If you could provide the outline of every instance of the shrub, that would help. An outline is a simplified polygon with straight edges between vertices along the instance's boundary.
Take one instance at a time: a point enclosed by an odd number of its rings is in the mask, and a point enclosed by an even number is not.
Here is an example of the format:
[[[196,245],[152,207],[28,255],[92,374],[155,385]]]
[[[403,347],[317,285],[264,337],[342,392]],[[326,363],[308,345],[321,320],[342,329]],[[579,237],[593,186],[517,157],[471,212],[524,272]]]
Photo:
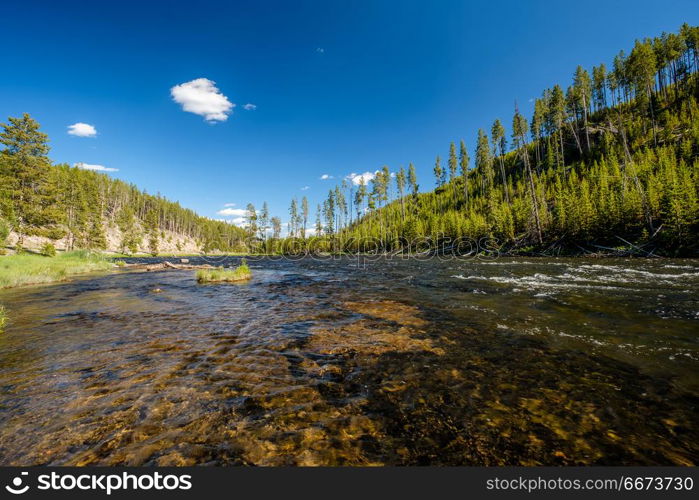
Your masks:
[[[52,257],[56,256],[56,249],[55,247],[52,243],[48,243],[48,242],[41,246],[40,253],[43,255],[48,257]]]
[[[0,218],[0,247],[4,247],[7,241],[10,232],[10,228],[9,225],[4,219]]]
[[[0,305],[0,332],[2,331],[8,320],[8,318],[6,310],[3,306]]]

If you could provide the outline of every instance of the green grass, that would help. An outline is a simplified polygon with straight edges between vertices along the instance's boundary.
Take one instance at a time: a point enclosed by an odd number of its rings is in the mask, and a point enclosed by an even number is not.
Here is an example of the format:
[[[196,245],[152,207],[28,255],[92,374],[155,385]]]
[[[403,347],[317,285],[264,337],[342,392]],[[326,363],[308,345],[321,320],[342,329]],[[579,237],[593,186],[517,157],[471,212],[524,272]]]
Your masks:
[[[8,320],[8,316],[5,308],[1,305],[0,306],[0,331],[1,333]]]
[[[7,256],[0,256],[0,288],[13,287],[30,284],[48,283],[63,280],[72,275],[94,271],[106,270],[113,267],[113,263],[100,254],[86,251],[67,252],[54,257],[49,257],[24,253],[19,255]]]
[[[251,278],[252,274],[244,258],[241,265],[235,269],[231,270],[220,267],[215,269],[202,269],[197,271],[196,278],[199,283],[220,282],[231,282],[247,280]]]

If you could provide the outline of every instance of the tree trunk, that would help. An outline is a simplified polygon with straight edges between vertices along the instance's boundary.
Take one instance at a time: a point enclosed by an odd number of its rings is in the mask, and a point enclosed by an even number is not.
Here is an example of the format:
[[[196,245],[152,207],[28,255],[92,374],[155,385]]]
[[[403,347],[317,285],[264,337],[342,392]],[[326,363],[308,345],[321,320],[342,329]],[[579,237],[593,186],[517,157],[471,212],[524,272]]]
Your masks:
[[[523,146],[522,151],[525,167],[528,173],[530,193],[531,195],[537,233],[539,244],[543,243],[542,233],[538,210],[538,206],[532,172],[530,167],[527,146],[525,139],[522,137]]]

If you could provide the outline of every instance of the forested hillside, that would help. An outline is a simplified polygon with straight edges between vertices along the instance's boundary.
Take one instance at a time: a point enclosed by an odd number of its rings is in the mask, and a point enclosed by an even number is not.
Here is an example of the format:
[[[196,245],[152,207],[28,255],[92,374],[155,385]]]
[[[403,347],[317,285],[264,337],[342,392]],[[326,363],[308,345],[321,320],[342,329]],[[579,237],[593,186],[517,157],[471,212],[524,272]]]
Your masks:
[[[131,185],[103,174],[61,164],[53,166],[48,156],[48,137],[40,131],[38,123],[27,114],[21,117],[11,118],[0,133],[0,144],[5,147],[0,152],[0,251],[11,233],[16,241],[16,247],[22,248],[30,238],[56,242],[57,247],[67,249],[119,250],[126,253],[145,251],[155,255],[164,249],[171,251],[212,250],[230,251],[242,249],[244,231],[230,224],[201,217],[194,212],[162,197],[148,194]],[[116,239],[110,243],[108,236]]]
[[[428,239],[434,242],[451,238],[496,238],[504,250],[554,253],[592,251],[623,246],[642,254],[695,255],[698,250],[699,126],[699,28],[683,25],[678,32],[636,42],[629,54],[619,52],[608,69],[603,63],[589,70],[578,66],[568,87],[555,84],[534,101],[534,112],[528,121],[515,106],[510,120],[495,119],[491,125],[477,131],[472,163],[467,145],[451,143],[444,159],[437,155],[434,166],[435,190],[420,194],[413,164],[392,173],[387,166],[376,172],[369,185],[345,182],[330,193],[318,213],[316,232],[324,235],[328,246],[348,250],[369,249],[361,242],[369,238],[389,251],[406,246],[407,242]],[[292,235],[299,235],[298,227],[292,206]]]

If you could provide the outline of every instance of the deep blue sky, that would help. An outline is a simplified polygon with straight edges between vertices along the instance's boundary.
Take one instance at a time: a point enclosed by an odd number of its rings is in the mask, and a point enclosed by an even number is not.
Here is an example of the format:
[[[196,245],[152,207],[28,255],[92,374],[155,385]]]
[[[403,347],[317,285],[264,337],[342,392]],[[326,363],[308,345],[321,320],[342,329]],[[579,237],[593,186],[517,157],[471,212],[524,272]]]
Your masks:
[[[286,222],[290,198],[306,194],[314,207],[338,179],[352,172],[373,171],[385,164],[394,169],[414,161],[422,188],[433,187],[431,169],[436,154],[446,155],[449,142],[463,138],[472,151],[477,127],[488,127],[499,116],[509,128],[514,100],[529,114],[530,99],[555,82],[567,85],[576,66],[609,62],[619,49],[631,49],[634,39],[676,30],[682,22],[699,23],[699,4],[695,0],[663,2],[641,0],[597,3],[563,2],[368,1],[130,2],[23,1],[1,2],[0,19],[4,43],[0,73],[0,121],[28,111],[51,137],[52,159],[57,162],[97,164],[119,169],[113,175],[165,196],[212,218],[227,203],[260,205],[267,199],[273,212]],[[210,78],[236,107],[226,122],[207,123],[202,116],[186,112],[170,97],[170,87],[198,78]],[[67,126],[78,121],[94,125],[99,134],[91,139],[67,135]],[[321,174],[336,176],[334,181],[320,181]],[[243,110],[245,103],[255,103],[257,110]]]

